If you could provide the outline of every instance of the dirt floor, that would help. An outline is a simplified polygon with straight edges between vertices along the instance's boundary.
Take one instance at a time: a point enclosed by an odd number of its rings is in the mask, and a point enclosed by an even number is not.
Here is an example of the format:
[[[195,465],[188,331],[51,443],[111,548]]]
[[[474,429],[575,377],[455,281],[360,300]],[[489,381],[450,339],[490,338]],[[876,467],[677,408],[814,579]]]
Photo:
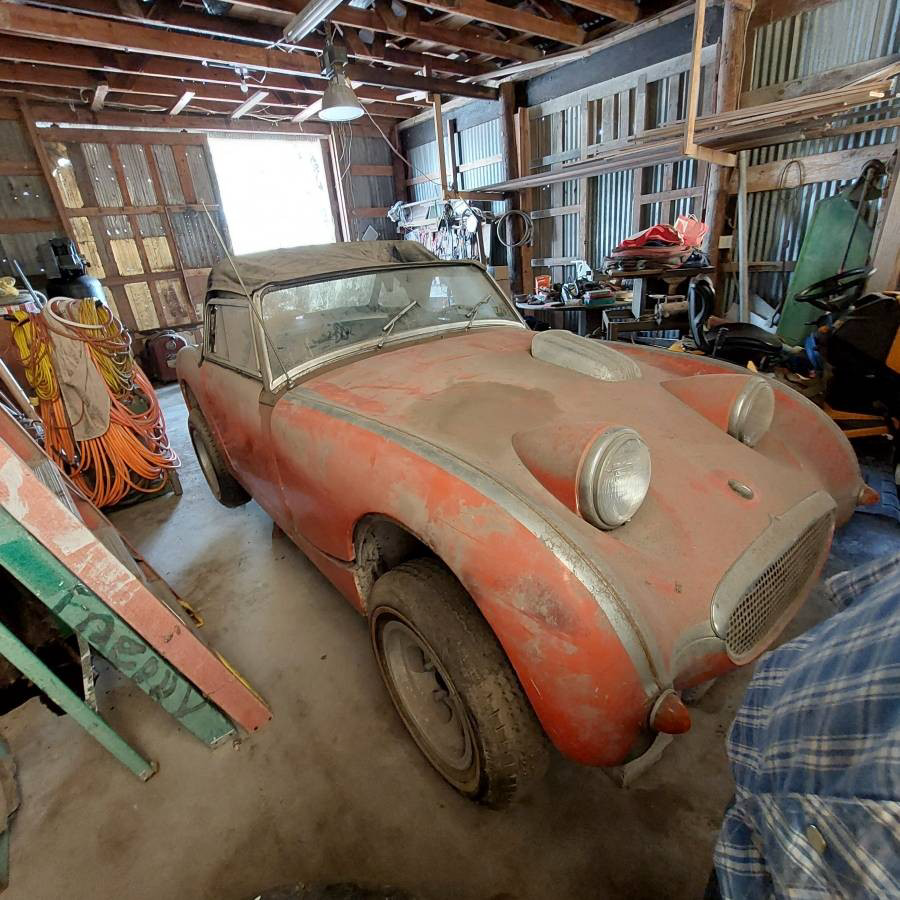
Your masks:
[[[462,800],[434,773],[406,734],[386,695],[371,655],[365,623],[287,539],[273,536],[271,521],[254,503],[233,511],[218,507],[206,487],[187,438],[185,413],[177,387],[161,390],[172,440],[181,456],[184,496],[159,498],[116,513],[112,519],[174,587],[201,611],[206,640],[228,658],[268,700],[275,714],[272,723],[251,739],[210,750],[189,735],[138,690],[108,671],[99,683],[102,713],[161,769],[147,784],[134,778],[70,720],[53,715],[36,698],[0,720],[0,729],[18,761],[22,805],[13,822],[10,900],[172,898],[239,900],[276,886],[337,881],[396,886],[423,898],[700,898],[721,814],[733,791],[722,744],[750,672],[723,677],[695,707],[693,729],[670,745],[658,765],[627,791],[616,787],[602,771],[581,768],[557,756],[544,783],[519,806],[498,814]],[[897,525],[858,515],[836,542],[829,573],[897,546]],[[828,614],[824,602],[814,595],[789,631],[793,634]]]

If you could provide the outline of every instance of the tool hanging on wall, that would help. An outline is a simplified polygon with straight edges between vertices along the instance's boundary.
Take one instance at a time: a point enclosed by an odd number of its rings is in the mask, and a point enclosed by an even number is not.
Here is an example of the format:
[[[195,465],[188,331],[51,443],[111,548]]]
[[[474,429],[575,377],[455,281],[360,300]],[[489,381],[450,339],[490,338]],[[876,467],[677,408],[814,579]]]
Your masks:
[[[92,297],[77,299],[55,297],[45,304],[40,297],[35,304],[12,311],[13,337],[29,383],[38,398],[39,412],[44,425],[46,450],[95,504],[104,508],[119,503],[132,494],[151,494],[163,491],[169,482],[180,492],[173,470],[180,464],[169,444],[158,400],[143,371],[134,363],[128,332],[103,301]]]

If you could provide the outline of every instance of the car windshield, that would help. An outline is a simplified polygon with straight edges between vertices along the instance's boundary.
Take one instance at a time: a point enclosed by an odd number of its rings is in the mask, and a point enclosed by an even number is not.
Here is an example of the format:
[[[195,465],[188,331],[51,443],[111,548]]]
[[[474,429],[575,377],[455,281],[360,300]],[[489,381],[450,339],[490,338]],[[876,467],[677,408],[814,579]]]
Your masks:
[[[286,369],[290,371],[310,360],[357,343],[394,337],[408,331],[454,323],[464,323],[488,319],[518,321],[510,305],[478,267],[466,265],[401,266],[400,267],[299,285],[269,289],[262,298],[262,315],[268,338]]]

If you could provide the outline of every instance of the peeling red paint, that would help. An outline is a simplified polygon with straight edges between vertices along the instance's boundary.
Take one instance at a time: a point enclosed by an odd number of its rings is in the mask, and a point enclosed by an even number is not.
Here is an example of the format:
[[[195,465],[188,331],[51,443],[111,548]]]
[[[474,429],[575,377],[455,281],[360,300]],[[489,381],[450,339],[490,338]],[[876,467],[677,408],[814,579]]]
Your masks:
[[[352,573],[355,527],[366,515],[379,514],[402,524],[435,552],[463,583],[500,640],[547,734],[564,754],[583,763],[609,765],[621,762],[644,727],[654,698],[676,681],[680,689],[731,666],[721,648],[690,661],[690,672],[676,672],[676,659],[689,636],[709,630],[711,596],[727,570],[773,520],[818,490],[832,494],[844,519],[851,511],[862,482],[852,452],[821,412],[788,391],[777,389],[773,428],[756,449],[743,446],[724,431],[736,371],[698,358],[618,347],[641,364],[641,379],[605,383],[530,357],[531,332],[502,327],[391,348],[309,376],[271,403],[259,403],[261,384],[206,362],[198,369],[193,351],[180,354],[177,368],[221,437],[235,474],[259,503],[361,612],[366,606]],[[653,470],[650,493],[633,521],[612,532],[601,532],[576,514],[574,484],[580,459],[591,439],[605,424],[635,427],[651,450]],[[701,401],[671,386],[674,379],[703,374],[715,375]],[[598,598],[559,556],[562,544],[592,572],[603,596]],[[509,512],[513,504],[547,525],[541,536]],[[753,486],[753,501],[742,499],[727,484],[734,477]],[[630,654],[620,635],[634,634]]]

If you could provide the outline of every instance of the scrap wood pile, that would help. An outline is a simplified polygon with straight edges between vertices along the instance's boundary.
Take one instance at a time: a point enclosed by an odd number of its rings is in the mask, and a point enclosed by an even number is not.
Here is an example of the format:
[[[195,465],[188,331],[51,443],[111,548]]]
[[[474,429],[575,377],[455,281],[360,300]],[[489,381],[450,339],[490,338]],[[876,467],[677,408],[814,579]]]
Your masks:
[[[134,492],[144,494],[160,492],[165,488],[169,471],[180,463],[169,445],[162,413],[152,386],[131,355],[131,337],[106,304],[93,298],[77,299],[55,297],[38,309],[14,311],[13,337],[31,387],[37,397],[44,428],[46,453],[67,473],[90,500],[100,507],[114,506]]]
[[[796,140],[855,130],[852,125],[845,127],[835,126],[832,120],[893,96],[893,80],[900,72],[900,64],[893,64],[841,88],[726,112],[700,116],[696,119],[694,141],[701,146],[724,151],[737,151],[779,142],[789,136]],[[576,162],[563,164],[549,171],[479,188],[480,191],[501,191],[543,186],[550,183],[597,175],[608,172],[678,161],[684,154],[685,122],[648,130],[611,146],[599,145],[597,154]],[[885,127],[887,121],[870,123],[875,127]]]

